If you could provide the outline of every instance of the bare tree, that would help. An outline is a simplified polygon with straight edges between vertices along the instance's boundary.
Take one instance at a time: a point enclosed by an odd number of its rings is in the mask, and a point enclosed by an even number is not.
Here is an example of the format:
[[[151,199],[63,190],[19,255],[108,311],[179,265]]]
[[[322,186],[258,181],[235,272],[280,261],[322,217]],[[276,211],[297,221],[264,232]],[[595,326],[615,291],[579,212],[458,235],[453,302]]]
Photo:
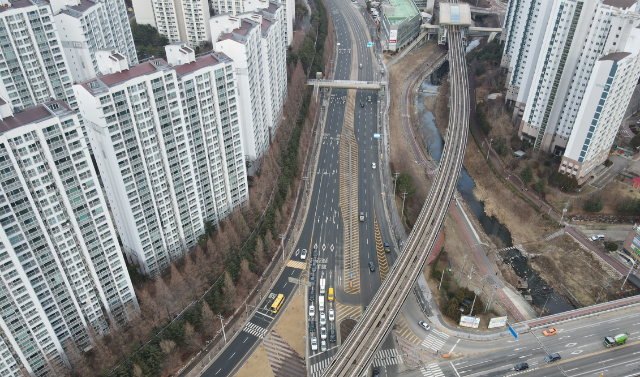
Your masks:
[[[217,328],[216,324],[217,324],[216,318],[213,312],[207,303],[203,301],[202,306],[202,329],[205,336],[210,336],[214,333]]]
[[[264,249],[262,241],[260,237],[257,237],[256,245],[254,251],[254,263],[256,267],[256,270],[258,274],[262,274],[267,263],[266,259],[265,258]]]
[[[204,276],[198,268],[194,263],[189,255],[184,256],[185,261],[184,272],[183,276],[186,286],[187,291],[190,293],[190,300],[195,299],[198,297],[201,291],[202,281],[202,276]]]
[[[228,271],[225,271],[224,284],[223,290],[224,298],[224,304],[223,304],[225,312],[230,312],[235,308],[235,304],[237,299],[237,292],[236,288]]]
[[[166,315],[168,318],[172,318],[174,313],[175,313],[174,309],[175,307],[173,294],[167,285],[166,285],[161,276],[157,276],[155,280],[155,288],[156,292],[155,297],[158,304],[161,308],[165,310]]]
[[[178,270],[174,262],[172,262],[170,266],[171,277],[169,285],[170,290],[173,292],[173,296],[174,300],[177,304],[177,310],[179,311],[186,306],[187,300],[188,288],[184,279]]]

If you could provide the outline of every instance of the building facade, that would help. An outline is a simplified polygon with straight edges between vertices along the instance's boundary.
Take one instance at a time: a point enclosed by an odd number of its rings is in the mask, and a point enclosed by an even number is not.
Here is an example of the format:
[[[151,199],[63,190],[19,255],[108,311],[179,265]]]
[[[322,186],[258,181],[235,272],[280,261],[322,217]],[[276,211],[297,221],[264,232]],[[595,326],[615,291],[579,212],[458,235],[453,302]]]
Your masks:
[[[184,50],[186,63],[173,68],[161,58],[130,67],[124,59],[108,59],[101,65],[105,75],[73,87],[79,97],[80,113],[85,120],[89,137],[121,240],[128,258],[146,274],[155,275],[195,244],[204,230],[204,221],[216,223],[227,215],[237,205],[243,205],[248,199],[243,146],[241,140],[241,122],[238,85],[233,62],[223,54],[215,53],[196,60],[191,49]],[[170,54],[170,61],[180,60]]]
[[[41,2],[26,0],[11,1],[3,0],[0,3],[0,45],[2,49],[0,56],[0,75],[2,79],[0,86],[0,97],[4,98],[10,106],[16,109],[23,109],[55,99],[63,100],[73,108],[77,106],[72,87],[73,81],[54,19],[51,8],[47,2]]]
[[[293,28],[295,13],[295,0],[275,0],[271,1],[267,0],[213,0],[212,3],[216,14],[229,14],[235,16],[243,13],[252,12],[258,12],[262,9],[270,8],[270,3],[274,2],[280,4],[284,10],[283,26],[285,42],[286,47],[292,45],[293,35]],[[214,34],[213,38],[214,42],[216,38]]]
[[[57,29],[61,40],[63,50],[69,64],[69,70],[75,83],[85,81],[96,76],[98,69],[95,52],[102,49],[113,49],[126,57],[133,65],[138,63],[137,55],[125,6],[124,1],[116,0],[95,1],[91,0],[52,0],[51,4]]]
[[[170,43],[185,42],[190,46],[194,47],[211,40],[208,21],[210,16],[209,5],[208,0],[178,0],[174,1],[152,0],[133,0],[133,6],[137,22],[141,24],[149,24],[157,28],[158,32],[167,37]]]
[[[637,225],[633,226],[623,244],[623,250],[632,258],[631,261],[635,265],[636,270],[640,265],[640,230]]]
[[[576,121],[577,114],[585,97],[585,89],[592,75],[594,65],[602,56],[623,51],[620,46],[624,46],[629,35],[619,31],[637,26],[638,18],[636,11],[638,4],[635,0],[593,0],[589,1],[557,0],[544,4],[522,0],[512,0],[509,5],[509,12],[504,24],[509,28],[503,64],[508,60],[511,71],[508,99],[515,102],[514,122],[519,123],[519,134],[534,145],[534,149],[560,155],[564,153]],[[517,17],[528,17],[519,23]],[[631,22],[631,27],[622,24]]]
[[[400,49],[413,41],[420,34],[420,13],[413,0],[389,0],[382,2],[381,7],[382,11],[381,18],[381,28],[388,43],[388,50],[395,51]]]
[[[0,334],[0,349],[9,350],[1,355],[9,367],[17,358],[28,372],[36,376],[46,375],[48,370],[67,363],[64,353],[65,341],[70,340],[80,349],[91,347],[90,330],[101,336],[109,332],[108,322],[123,324],[138,306],[112,221],[79,125],[77,114],[61,101],[48,102],[13,114],[9,104],[0,99],[0,186],[2,190],[0,197],[0,264],[2,272],[0,276]]]

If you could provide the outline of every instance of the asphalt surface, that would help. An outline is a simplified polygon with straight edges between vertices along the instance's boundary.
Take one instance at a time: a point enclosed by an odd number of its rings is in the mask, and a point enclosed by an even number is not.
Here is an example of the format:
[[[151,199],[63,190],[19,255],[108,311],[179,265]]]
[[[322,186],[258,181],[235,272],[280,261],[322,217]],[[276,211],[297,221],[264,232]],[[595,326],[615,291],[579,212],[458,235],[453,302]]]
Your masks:
[[[640,306],[630,308],[593,317],[556,325],[557,334],[545,337],[542,333],[543,329],[536,329],[529,333],[519,335],[518,339],[507,337],[498,340],[479,342],[451,339],[442,348],[446,353],[452,349],[465,355],[478,354],[464,358],[455,358],[450,361],[443,361],[407,374],[409,376],[445,376],[450,377],[508,376],[521,373],[531,377],[540,376],[599,376],[604,371],[604,377],[640,375]],[[617,335],[625,332],[630,334],[626,344],[607,349],[603,344],[604,337]],[[556,363],[546,363],[543,358],[552,353],[560,353],[561,359]],[[513,366],[521,363],[528,363],[529,369],[522,372],[513,371]]]
[[[319,280],[325,278],[326,288],[335,287],[336,300],[332,302],[325,301],[325,312],[333,308],[336,313],[336,322],[327,322],[327,330],[336,327],[340,320],[359,317],[379,287],[381,282],[379,254],[376,249],[376,234],[379,242],[390,242],[392,251],[384,255],[382,266],[386,262],[390,267],[396,254],[383,206],[380,173],[372,167],[372,162],[378,164],[379,156],[377,139],[372,136],[377,130],[378,99],[376,91],[357,90],[354,117],[354,129],[358,152],[358,180],[358,212],[364,212],[365,220],[359,223],[359,265],[360,289],[354,294],[345,293],[343,285],[343,260],[344,226],[340,204],[340,162],[339,145],[344,119],[347,89],[332,89],[327,114],[311,197],[309,212],[291,261],[306,263],[289,263],[274,286],[267,300],[233,341],[203,375],[207,377],[232,375],[237,372],[276,322],[281,312],[274,315],[268,308],[277,294],[283,294],[288,300],[299,286],[288,282],[289,277],[309,280],[310,268],[314,248],[318,249],[314,304],[317,315],[310,319],[318,322],[315,327],[320,330],[318,307]],[[329,1],[336,30],[338,54],[335,76],[336,81],[350,79],[352,60],[352,42],[346,20],[349,19],[357,46],[356,67],[361,63],[363,68],[358,68],[358,80],[367,81],[377,79],[378,70],[366,45],[368,41],[364,32],[365,28],[355,16],[355,6],[348,2],[339,5],[348,12],[346,17],[340,12],[337,3]],[[327,341],[328,351],[311,351],[309,365],[317,368],[335,354],[339,343],[331,343]],[[302,249],[308,249],[308,259],[302,262],[299,255]],[[368,263],[373,261],[376,272],[370,272]],[[392,348],[391,339],[387,348]]]

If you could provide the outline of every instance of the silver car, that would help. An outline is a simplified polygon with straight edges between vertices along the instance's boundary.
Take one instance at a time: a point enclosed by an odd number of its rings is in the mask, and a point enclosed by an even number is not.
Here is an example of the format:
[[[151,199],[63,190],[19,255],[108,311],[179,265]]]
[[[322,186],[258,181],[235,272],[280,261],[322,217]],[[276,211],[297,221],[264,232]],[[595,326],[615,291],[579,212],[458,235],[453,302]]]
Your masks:
[[[301,260],[305,260],[307,256],[308,252],[307,249],[302,249],[300,256]]]

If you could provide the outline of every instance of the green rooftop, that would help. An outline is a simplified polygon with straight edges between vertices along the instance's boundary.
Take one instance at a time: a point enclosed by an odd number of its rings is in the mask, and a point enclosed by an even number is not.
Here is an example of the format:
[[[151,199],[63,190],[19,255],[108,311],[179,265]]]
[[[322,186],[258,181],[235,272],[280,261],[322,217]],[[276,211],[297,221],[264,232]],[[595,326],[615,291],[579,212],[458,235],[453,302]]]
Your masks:
[[[408,18],[412,18],[420,13],[413,0],[389,0],[389,2],[394,8],[394,15],[386,15],[391,25],[392,24],[398,24]]]

